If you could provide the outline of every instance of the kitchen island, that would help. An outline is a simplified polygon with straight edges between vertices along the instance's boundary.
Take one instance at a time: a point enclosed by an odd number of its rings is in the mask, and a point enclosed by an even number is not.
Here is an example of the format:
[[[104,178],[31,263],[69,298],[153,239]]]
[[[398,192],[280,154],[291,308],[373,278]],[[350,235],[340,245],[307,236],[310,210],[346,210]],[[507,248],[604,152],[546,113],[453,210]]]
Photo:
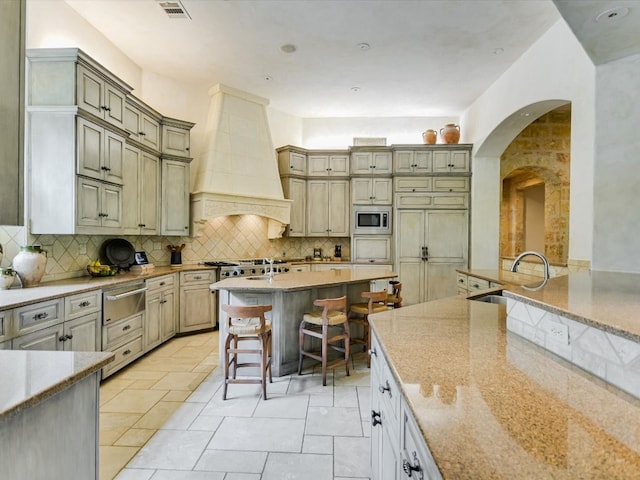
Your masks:
[[[113,353],[88,352],[0,351],[0,463],[2,470],[2,478],[39,480],[98,479],[98,429],[100,369],[113,360]]]
[[[340,269],[327,271],[286,273],[274,275],[271,282],[266,276],[234,278],[226,279],[212,284],[211,289],[219,291],[219,304],[242,305],[268,304],[273,306],[273,310],[266,316],[272,321],[272,368],[274,376],[283,376],[297,371],[299,346],[298,335],[298,326],[305,312],[313,310],[313,300],[320,298],[333,298],[347,295],[348,303],[361,302],[361,292],[370,290],[370,282],[377,280],[396,278],[396,273],[386,270],[365,270]],[[220,320],[220,366],[223,362],[225,336],[224,320]],[[226,319],[226,314],[220,310],[218,319]]]
[[[423,471],[448,479],[612,478],[625,479],[637,478],[640,467],[640,401],[507,330],[505,306],[469,300],[458,296],[379,313],[370,317],[377,353],[372,359],[372,409],[382,417],[382,424],[372,423],[373,443],[384,433],[390,439],[374,458],[372,480],[399,478],[403,465],[416,467],[418,457]],[[374,384],[385,372],[380,363],[387,365],[391,384]],[[415,447],[412,424],[424,448]],[[376,458],[396,473],[375,467]]]

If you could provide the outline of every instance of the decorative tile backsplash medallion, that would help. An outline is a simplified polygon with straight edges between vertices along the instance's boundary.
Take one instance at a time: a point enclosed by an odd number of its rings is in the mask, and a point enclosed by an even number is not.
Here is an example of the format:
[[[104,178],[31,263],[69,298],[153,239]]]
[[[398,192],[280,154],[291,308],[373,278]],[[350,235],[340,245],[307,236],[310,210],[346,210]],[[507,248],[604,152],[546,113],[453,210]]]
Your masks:
[[[519,335],[613,385],[640,399],[640,344],[621,336],[598,329],[557,314],[508,298],[507,311],[507,330]]]
[[[267,218],[250,215],[220,217],[208,222],[201,237],[122,236],[138,250],[144,250],[150,262],[158,266],[170,265],[170,252],[166,246],[185,243],[185,248],[182,253],[183,264],[196,264],[208,260],[231,260],[268,257],[293,259],[302,259],[313,254],[314,247],[321,247],[325,255],[332,255],[336,244],[341,244],[343,259],[348,260],[350,255],[350,238],[284,238],[272,240],[267,239]],[[1,266],[8,266],[19,250],[20,245],[39,244],[47,252],[48,260],[43,282],[58,280],[86,275],[86,264],[99,257],[100,248],[103,242],[114,236],[62,235],[43,235],[27,236],[25,227],[12,227],[2,226],[0,230],[0,242],[4,248],[4,256]]]

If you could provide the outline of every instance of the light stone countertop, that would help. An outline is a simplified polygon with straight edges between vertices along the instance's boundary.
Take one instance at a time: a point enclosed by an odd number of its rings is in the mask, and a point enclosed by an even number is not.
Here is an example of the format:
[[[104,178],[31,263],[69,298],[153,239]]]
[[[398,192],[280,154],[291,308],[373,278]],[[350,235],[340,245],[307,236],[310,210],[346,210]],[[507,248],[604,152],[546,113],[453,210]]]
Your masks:
[[[50,300],[98,289],[106,288],[133,281],[146,279],[182,271],[209,270],[217,268],[200,265],[184,265],[178,268],[167,266],[157,267],[153,270],[143,273],[123,272],[107,277],[95,277],[85,276],[50,282],[43,282],[39,287],[21,288],[13,288],[6,290],[0,289],[0,310],[5,310],[43,301]]]
[[[457,269],[458,272],[462,273],[486,280],[507,285],[533,285],[538,284],[542,281],[541,277],[503,270],[497,269]]]
[[[459,296],[392,310],[370,316],[372,326],[444,479],[516,479],[637,478],[640,471],[640,401],[506,330],[505,324],[506,306],[471,301]]]
[[[213,290],[220,290],[269,291],[284,290],[288,291],[299,290],[322,286],[346,284],[396,277],[397,273],[387,270],[365,269],[367,270],[338,269],[334,270],[311,272],[295,272],[275,274],[272,281],[265,279],[251,279],[251,277],[228,278],[215,283],[209,287]],[[258,278],[264,278],[264,275],[259,275]]]
[[[0,420],[7,418],[41,402],[76,383],[114,360],[114,354],[110,352],[71,352],[49,351],[22,351],[0,350]]]
[[[565,276],[551,278],[544,287],[538,290],[529,290],[522,287],[511,286],[503,291],[504,296],[562,315],[577,321],[640,343],[640,274],[592,271],[571,273]]]

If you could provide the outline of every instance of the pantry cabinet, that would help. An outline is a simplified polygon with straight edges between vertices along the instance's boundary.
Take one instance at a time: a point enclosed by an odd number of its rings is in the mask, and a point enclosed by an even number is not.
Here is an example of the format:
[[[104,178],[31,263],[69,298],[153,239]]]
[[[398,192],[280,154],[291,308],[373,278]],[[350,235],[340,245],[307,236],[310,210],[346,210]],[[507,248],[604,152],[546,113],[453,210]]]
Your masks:
[[[316,180],[307,181],[307,236],[318,236],[329,237],[333,236],[344,237],[349,236],[349,219],[350,215],[349,202],[349,180]]]

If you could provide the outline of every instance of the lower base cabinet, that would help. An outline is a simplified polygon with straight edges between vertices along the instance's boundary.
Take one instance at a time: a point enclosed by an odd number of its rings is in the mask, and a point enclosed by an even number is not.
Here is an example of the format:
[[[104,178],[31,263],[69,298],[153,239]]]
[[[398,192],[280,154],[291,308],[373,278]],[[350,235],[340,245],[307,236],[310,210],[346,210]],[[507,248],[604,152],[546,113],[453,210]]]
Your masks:
[[[404,399],[374,332],[372,336],[371,366],[371,480],[403,480],[409,478],[419,480],[442,480],[441,475],[427,446],[420,430],[407,403]]]
[[[210,289],[208,286],[215,282],[215,273],[211,271],[180,272],[180,312],[178,329],[178,333],[182,333],[191,332],[213,328],[216,324],[217,313],[216,311],[216,298],[217,292]]]
[[[170,274],[150,279],[146,281],[147,288],[144,333],[144,350],[148,351],[176,334],[177,306],[177,283],[175,274]]]
[[[103,326],[102,333],[103,351],[110,351],[114,353],[115,357],[113,361],[102,369],[102,377],[105,378],[133,361],[139,357],[144,353],[143,344],[143,337],[144,333],[143,328],[145,313],[139,313],[130,317]]]

